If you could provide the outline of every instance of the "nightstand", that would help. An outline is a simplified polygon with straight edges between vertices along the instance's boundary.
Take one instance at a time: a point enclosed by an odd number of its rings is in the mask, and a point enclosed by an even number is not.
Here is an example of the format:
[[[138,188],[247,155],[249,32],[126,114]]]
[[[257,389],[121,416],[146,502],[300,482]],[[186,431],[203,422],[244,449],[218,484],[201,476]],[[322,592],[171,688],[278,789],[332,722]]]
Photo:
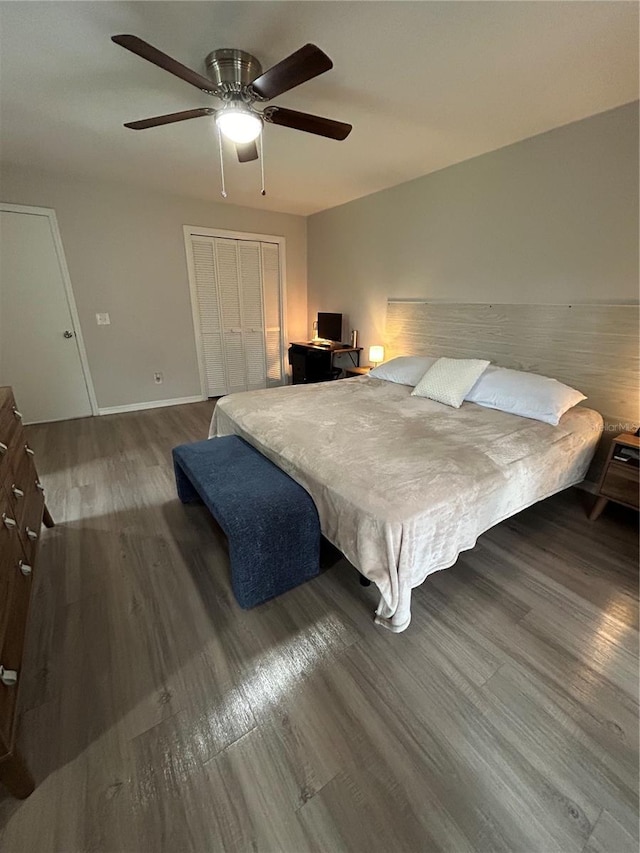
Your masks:
[[[597,520],[609,500],[637,510],[639,506],[639,477],[640,437],[623,433],[613,440],[598,489],[598,497],[589,515],[589,520]]]
[[[356,376],[367,375],[371,369],[371,367],[346,367],[345,370],[345,378],[354,377]]]

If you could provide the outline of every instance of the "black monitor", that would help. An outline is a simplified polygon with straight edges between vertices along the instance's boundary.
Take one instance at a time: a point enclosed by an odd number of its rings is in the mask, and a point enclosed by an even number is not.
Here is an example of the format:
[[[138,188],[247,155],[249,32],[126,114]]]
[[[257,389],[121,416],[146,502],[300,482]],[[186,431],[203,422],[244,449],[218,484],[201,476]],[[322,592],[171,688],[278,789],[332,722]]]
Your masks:
[[[342,338],[342,313],[334,313],[318,312],[318,337],[335,342],[341,342]]]

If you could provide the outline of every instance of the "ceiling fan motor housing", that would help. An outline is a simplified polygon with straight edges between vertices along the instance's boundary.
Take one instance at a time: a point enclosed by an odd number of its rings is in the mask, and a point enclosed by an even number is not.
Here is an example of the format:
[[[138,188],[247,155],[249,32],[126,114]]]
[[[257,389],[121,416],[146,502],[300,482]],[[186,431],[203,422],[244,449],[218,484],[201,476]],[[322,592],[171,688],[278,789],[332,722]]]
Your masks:
[[[206,58],[205,62],[208,75],[219,89],[237,93],[263,72],[260,62],[252,55],[242,50],[230,48],[213,50]]]

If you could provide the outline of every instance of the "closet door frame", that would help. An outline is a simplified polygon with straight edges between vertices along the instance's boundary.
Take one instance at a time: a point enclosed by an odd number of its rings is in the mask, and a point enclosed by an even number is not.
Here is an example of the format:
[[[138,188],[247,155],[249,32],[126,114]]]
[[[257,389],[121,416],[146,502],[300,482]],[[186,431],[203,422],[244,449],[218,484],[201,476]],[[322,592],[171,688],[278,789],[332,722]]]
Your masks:
[[[281,368],[283,381],[286,381],[287,373],[285,361],[288,341],[287,330],[286,301],[286,239],[282,236],[261,234],[220,229],[215,229],[187,225],[183,226],[194,331],[202,399],[208,399],[208,389],[204,353],[202,341],[200,317],[197,294],[195,272],[191,248],[191,237],[208,237],[278,244],[279,262],[279,281],[281,321]]]

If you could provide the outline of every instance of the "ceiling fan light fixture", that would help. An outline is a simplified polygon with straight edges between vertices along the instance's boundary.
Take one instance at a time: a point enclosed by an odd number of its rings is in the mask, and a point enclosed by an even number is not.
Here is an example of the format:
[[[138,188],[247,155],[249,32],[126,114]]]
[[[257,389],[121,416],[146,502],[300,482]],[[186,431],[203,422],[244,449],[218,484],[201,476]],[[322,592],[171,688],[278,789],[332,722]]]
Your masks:
[[[261,134],[263,120],[256,114],[240,106],[231,106],[218,111],[215,118],[216,125],[224,136],[234,142],[240,144],[252,142]]]

